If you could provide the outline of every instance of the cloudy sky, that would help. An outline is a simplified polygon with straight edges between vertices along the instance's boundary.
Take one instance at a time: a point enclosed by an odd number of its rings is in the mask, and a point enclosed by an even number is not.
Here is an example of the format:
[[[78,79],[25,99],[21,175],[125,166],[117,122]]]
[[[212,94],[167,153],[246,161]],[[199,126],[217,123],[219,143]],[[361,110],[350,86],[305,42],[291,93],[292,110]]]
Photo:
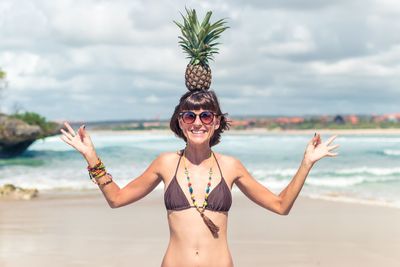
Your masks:
[[[231,115],[290,115],[356,113],[391,113],[400,111],[400,2],[396,0],[313,0],[196,1],[86,0],[77,1],[65,0],[0,0],[0,68],[6,71],[9,86],[0,104],[2,111],[27,110],[37,112],[52,120],[87,121],[116,119],[169,118],[180,96],[185,93],[184,72],[187,62],[177,42],[179,31],[171,20],[180,20],[179,11],[184,11],[185,6],[195,8],[201,17],[209,10],[214,11],[212,21],[225,17],[230,27],[223,35],[219,54],[211,65],[213,72],[212,87],[219,97],[223,110]]]

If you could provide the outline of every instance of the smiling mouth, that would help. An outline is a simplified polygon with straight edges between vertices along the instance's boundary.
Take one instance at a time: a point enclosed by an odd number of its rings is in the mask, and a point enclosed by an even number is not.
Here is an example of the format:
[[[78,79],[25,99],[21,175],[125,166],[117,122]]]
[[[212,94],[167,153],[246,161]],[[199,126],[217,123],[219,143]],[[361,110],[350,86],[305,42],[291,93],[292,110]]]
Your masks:
[[[198,135],[199,134],[203,134],[207,132],[203,130],[191,130],[190,132],[193,134]]]

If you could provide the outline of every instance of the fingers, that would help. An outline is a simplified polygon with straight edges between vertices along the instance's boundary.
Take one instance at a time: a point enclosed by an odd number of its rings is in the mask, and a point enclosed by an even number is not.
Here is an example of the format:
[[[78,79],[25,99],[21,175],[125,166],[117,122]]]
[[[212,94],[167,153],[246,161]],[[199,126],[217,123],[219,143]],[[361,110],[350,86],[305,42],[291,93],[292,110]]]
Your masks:
[[[83,141],[86,136],[85,129],[85,125],[83,125],[78,129],[78,133],[82,142],[83,142]]]
[[[62,136],[66,136],[65,137],[69,139],[67,140],[71,140],[75,137],[73,136],[68,132],[67,132],[63,129],[59,130],[65,135]]]
[[[335,144],[337,145],[329,146],[327,147],[329,151],[333,150],[339,147],[341,145]]]
[[[317,146],[321,143],[321,141],[320,134],[315,133],[314,136],[310,142],[312,145],[316,147]]]
[[[70,145],[72,146],[72,144],[70,140],[64,135],[63,134],[60,138],[65,142]]]
[[[321,138],[320,134],[317,134],[317,145],[321,144]]]
[[[339,155],[339,153],[329,152],[327,154],[328,157],[337,157],[335,156]]]
[[[75,136],[76,134],[72,127],[67,123],[69,122],[64,122],[64,124],[68,130],[70,134],[70,135]]]
[[[331,136],[325,143],[327,147],[328,146],[336,139],[337,135],[333,135],[335,136]]]

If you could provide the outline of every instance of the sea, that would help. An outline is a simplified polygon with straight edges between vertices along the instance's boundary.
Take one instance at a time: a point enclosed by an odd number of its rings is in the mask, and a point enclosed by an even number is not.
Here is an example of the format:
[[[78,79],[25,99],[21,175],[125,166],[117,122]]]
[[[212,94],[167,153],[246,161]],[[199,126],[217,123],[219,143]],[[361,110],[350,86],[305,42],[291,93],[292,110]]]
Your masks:
[[[362,203],[368,205],[379,205],[400,208],[400,135],[341,135],[333,142],[340,145],[338,157],[332,158],[324,158],[315,164],[308,177],[300,194],[307,197],[334,201]],[[87,164],[82,155],[61,140],[59,136],[52,136],[35,142],[23,155],[12,159],[0,159],[0,185],[10,183],[20,187],[37,188],[39,192],[82,193],[99,189],[90,181],[86,168]],[[312,136],[303,134],[282,134],[276,133],[268,134],[262,133],[232,134],[228,132],[223,134],[220,144],[213,147],[213,151],[236,157],[243,163],[253,177],[272,192],[278,194],[288,185],[300,165],[306,145]],[[167,151],[177,151],[185,146],[184,142],[168,132],[136,132],[123,134],[116,132],[97,132],[93,131],[90,135],[99,155],[119,186],[122,187],[141,174],[158,154]],[[238,187],[232,186],[233,195],[242,194]],[[165,185],[161,184],[154,190],[163,190]],[[329,136],[322,136],[322,141],[326,140]]]

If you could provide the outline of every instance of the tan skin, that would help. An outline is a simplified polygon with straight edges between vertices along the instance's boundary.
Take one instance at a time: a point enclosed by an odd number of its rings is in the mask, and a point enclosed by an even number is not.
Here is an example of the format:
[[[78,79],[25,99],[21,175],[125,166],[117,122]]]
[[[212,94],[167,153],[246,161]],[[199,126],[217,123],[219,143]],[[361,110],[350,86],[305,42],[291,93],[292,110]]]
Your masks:
[[[192,266],[227,267],[233,266],[233,261],[227,243],[227,212],[218,212],[205,210],[205,214],[220,228],[218,238],[214,238],[195,208],[178,211],[166,211],[170,230],[170,241],[161,266],[166,267]],[[280,215],[288,215],[301,189],[308,174],[315,162],[324,157],[333,157],[338,154],[331,151],[339,146],[331,144],[337,136],[333,136],[323,143],[318,134],[311,139],[306,148],[303,159],[298,170],[289,184],[280,194],[276,195],[253,178],[240,161],[233,157],[215,153],[226,182],[230,189],[235,184],[247,197],[262,207]],[[208,172],[211,165],[213,170],[211,190],[220,182],[221,178],[218,168],[210,155],[211,151],[209,144],[210,139],[214,132],[219,126],[219,120],[217,116],[211,125],[204,125],[197,116],[194,124],[186,124],[180,118],[179,123],[182,130],[187,139],[187,145],[185,149],[186,162],[197,202],[201,204],[204,199],[204,190],[208,181]],[[113,182],[103,186],[99,186],[111,208],[118,208],[135,202],[150,193],[160,182],[164,182],[164,190],[167,188],[174,174],[180,154],[176,152],[161,153],[139,177],[135,178],[127,185],[121,189]],[[62,140],[73,147],[83,155],[91,167],[97,163],[97,155],[89,135],[82,125],[76,133],[69,124],[64,123],[68,131],[62,130]],[[177,173],[177,179],[190,204],[191,200],[187,187],[182,160]],[[107,175],[99,179],[99,183],[111,179]],[[192,130],[201,130],[205,133],[197,134],[193,133]],[[204,110],[195,110],[195,114],[199,114]]]

